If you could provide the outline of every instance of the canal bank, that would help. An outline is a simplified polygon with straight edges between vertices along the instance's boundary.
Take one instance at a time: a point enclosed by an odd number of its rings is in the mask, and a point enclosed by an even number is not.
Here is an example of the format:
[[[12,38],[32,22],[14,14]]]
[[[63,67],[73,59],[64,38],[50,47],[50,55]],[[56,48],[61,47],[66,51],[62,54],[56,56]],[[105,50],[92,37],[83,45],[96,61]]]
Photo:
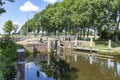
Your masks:
[[[78,40],[77,43],[74,41],[60,41],[60,46],[61,50],[65,49],[69,49],[73,50],[82,51],[97,52],[99,54],[104,54],[108,55],[106,54],[113,55],[119,55],[120,53],[120,47],[116,45],[120,45],[114,42],[108,43],[110,42],[101,41],[97,42],[99,41],[92,42],[94,41],[90,42],[92,41],[84,41]],[[41,42],[37,40],[22,41],[16,43],[19,45],[21,45],[25,47],[30,53],[44,52],[48,51],[46,52],[51,52],[52,46],[51,47],[53,41],[53,45],[54,45],[58,44],[55,42],[59,40],[48,40],[50,39],[46,40],[42,42]]]

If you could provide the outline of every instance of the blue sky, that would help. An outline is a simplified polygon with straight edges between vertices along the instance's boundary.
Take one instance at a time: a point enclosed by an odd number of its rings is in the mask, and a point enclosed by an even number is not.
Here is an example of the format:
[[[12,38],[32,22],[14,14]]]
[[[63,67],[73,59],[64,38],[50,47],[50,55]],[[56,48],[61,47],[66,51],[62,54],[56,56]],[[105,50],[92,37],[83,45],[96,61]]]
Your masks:
[[[63,1],[61,0],[15,0],[15,2],[13,3],[8,2],[3,6],[6,10],[6,13],[4,13],[1,15],[0,16],[0,33],[4,33],[3,32],[2,28],[5,22],[9,20],[10,20],[14,21],[12,22],[19,25],[19,29],[25,22],[26,20],[27,22],[27,13],[30,15],[28,16],[30,20],[30,18],[32,18],[35,13],[39,12],[44,9],[45,9],[45,8],[49,3],[52,4],[57,1]],[[33,12],[27,12],[20,10],[21,5],[22,6],[27,2],[29,1],[32,5],[33,5],[40,8],[38,9],[40,10],[35,11],[37,12],[31,13]]]

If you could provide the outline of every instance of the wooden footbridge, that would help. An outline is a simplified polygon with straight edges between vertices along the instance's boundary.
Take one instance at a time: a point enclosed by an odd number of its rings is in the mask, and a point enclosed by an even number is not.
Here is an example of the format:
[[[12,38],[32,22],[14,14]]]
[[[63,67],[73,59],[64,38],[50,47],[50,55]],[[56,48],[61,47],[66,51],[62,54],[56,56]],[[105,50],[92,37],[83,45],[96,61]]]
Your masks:
[[[107,52],[114,53],[114,51],[110,49],[106,49],[102,50],[93,48],[85,47],[75,46],[71,47],[76,50],[88,51],[97,52]]]

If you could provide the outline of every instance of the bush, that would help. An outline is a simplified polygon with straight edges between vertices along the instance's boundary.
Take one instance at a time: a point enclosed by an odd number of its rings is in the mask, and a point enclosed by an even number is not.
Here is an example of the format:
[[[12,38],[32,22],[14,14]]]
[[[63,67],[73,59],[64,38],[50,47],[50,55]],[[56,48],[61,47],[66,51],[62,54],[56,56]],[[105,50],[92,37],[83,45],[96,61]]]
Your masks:
[[[15,70],[15,64],[16,60],[17,56],[16,58],[16,53],[17,47],[13,40],[11,39],[9,35],[5,35],[0,41],[0,46],[1,44],[0,48],[1,52],[0,50],[0,65],[1,63],[0,68],[0,72],[2,72],[1,75],[2,73],[3,77],[7,79],[8,80],[12,80],[15,76],[16,71]]]

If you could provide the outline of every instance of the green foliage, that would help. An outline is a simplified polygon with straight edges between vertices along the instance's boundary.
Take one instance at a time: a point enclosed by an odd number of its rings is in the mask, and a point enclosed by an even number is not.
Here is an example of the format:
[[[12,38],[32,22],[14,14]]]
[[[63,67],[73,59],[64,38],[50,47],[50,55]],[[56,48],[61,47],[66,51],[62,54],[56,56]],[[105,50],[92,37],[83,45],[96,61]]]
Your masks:
[[[5,12],[7,11],[2,7],[6,2],[6,1],[13,2],[16,0],[0,0],[0,15]]]
[[[2,72],[3,78],[7,78],[5,79],[10,80],[14,78],[16,73],[15,71],[15,67],[16,57],[17,59],[16,55],[16,51],[17,47],[15,43],[13,41],[9,36],[10,35],[7,35],[1,39],[0,42],[0,46],[1,44],[0,49],[0,63],[1,61],[0,66],[0,72]]]
[[[118,24],[116,20],[117,15],[118,7],[120,4],[120,0],[64,0],[61,2],[57,2],[54,4],[49,4],[46,8],[46,9],[41,12],[36,14],[31,20],[27,21],[29,25],[29,29],[30,31],[34,31],[37,28],[41,29],[48,32],[48,33],[53,32],[56,34],[56,31],[61,32],[64,30],[69,33],[70,32],[75,34],[77,32],[74,30],[79,29],[80,29],[79,31],[84,34],[80,34],[80,35],[84,35],[83,38],[85,37],[87,31],[87,36],[90,35],[87,29],[93,29],[97,31],[100,38],[108,40],[110,38],[111,38],[111,33],[113,37],[116,37],[111,39],[116,39],[119,38],[118,33]],[[21,28],[25,30],[25,26],[24,26]]]
[[[11,20],[8,20],[4,25],[4,26],[3,30],[7,33],[10,34],[12,30],[16,29],[15,28]]]

